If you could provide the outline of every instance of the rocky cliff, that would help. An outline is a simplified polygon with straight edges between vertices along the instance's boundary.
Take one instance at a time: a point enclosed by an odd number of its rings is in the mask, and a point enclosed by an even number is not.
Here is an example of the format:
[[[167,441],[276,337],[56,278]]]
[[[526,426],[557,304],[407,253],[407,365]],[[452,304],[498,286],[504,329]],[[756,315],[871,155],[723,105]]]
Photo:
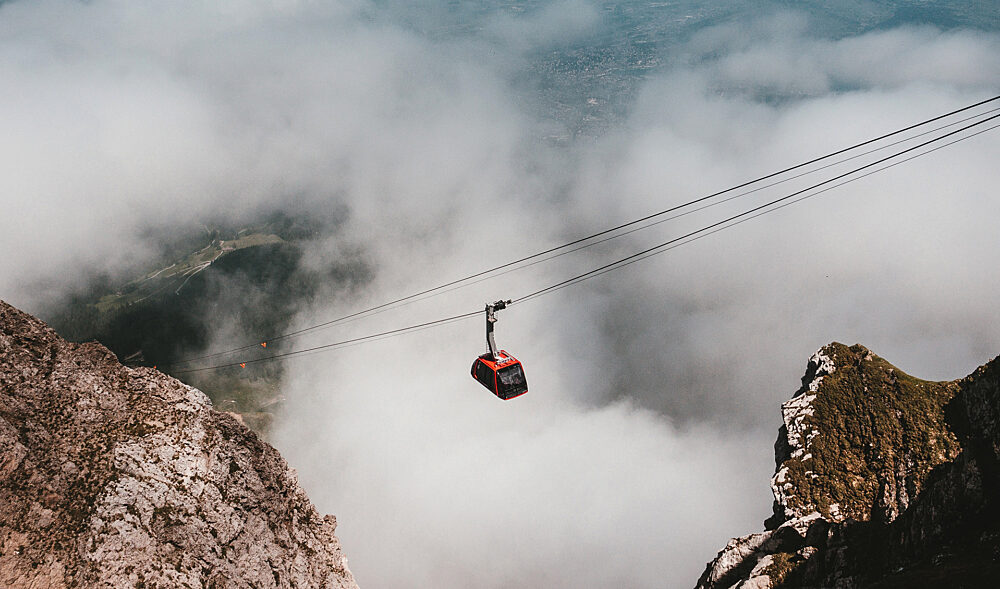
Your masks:
[[[698,582],[697,589],[969,587],[1000,587],[1000,357],[963,379],[951,382],[930,382],[912,378],[858,344],[850,347],[835,343],[821,349],[809,361],[801,388],[781,407],[783,422],[775,445],[776,471],[772,481],[774,513],[765,523],[765,531],[731,540],[708,566]]]
[[[213,410],[206,395],[154,370],[125,368],[103,345],[66,343],[43,323],[0,301],[0,586],[42,589],[67,587],[208,588],[215,589],[297,587],[356,588],[335,534],[336,519],[318,514],[280,454],[231,416]]]

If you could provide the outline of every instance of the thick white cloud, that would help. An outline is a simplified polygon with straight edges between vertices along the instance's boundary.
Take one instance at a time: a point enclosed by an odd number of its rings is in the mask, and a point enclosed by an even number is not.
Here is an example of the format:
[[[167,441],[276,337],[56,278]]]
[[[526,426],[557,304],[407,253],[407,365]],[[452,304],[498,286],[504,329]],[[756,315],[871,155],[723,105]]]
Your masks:
[[[387,238],[451,226],[440,221],[456,214],[455,208],[509,193],[509,162],[528,126],[505,94],[502,80],[479,64],[475,52],[456,53],[458,46],[429,43],[398,28],[367,24],[363,12],[305,6],[295,9],[234,8],[223,13],[194,4],[179,8],[99,2],[90,4],[14,2],[0,7],[0,70],[6,91],[0,121],[6,140],[0,148],[0,189],[12,214],[2,217],[3,240],[17,253],[0,260],[0,288],[6,297],[29,308],[39,306],[34,280],[64,285],[95,269],[114,272],[125,264],[150,257],[138,235],[149,225],[181,225],[219,216],[230,219],[251,218],[263,209],[295,207],[307,210],[347,203],[367,236],[374,228]]]
[[[478,321],[411,338],[404,338],[350,350],[322,362],[300,359],[289,386],[289,410],[277,444],[292,449],[292,459],[315,502],[337,508],[340,535],[361,581],[375,587],[546,586],[551,587],[682,586],[696,578],[699,567],[735,528],[756,527],[768,510],[767,453],[708,427],[679,431],[656,414],[621,403],[589,410],[573,405],[564,368],[523,344],[531,393],[505,404],[480,389],[466,374],[474,351],[480,347]],[[756,464],[753,489],[748,486],[744,465]],[[755,441],[768,446],[771,432]]]
[[[959,377],[1000,350],[1000,326],[991,321],[991,294],[1000,284],[990,261],[997,250],[988,191],[998,180],[991,164],[1000,146],[990,134],[845,187],[573,290],[503,312],[497,337],[526,363],[532,393],[507,405],[491,399],[464,374],[483,337],[479,320],[408,345],[387,343],[337,359],[333,365],[302,367],[291,390],[309,400],[293,404],[279,442],[300,455],[304,479],[320,500],[358,514],[369,526],[359,530],[345,520],[342,537],[359,548],[354,562],[378,586],[689,586],[726,536],[754,531],[769,501],[761,480],[767,476],[778,403],[794,391],[808,353],[833,339],[864,343],[920,377]],[[765,80],[763,93],[721,67],[729,55],[664,71],[646,84],[627,125],[583,149],[564,224],[597,228],[674,204],[980,99],[991,93],[992,78],[955,77],[952,70],[929,68],[886,79],[845,68],[872,44],[948,44],[963,34],[913,30],[891,31],[835,42],[784,34],[780,28],[734,51],[770,53],[788,60],[845,46],[832,58],[814,59],[812,76],[851,88],[834,94],[828,81],[807,92]],[[591,265],[565,260],[548,274],[505,281],[441,307],[451,309],[513,290],[516,295]],[[661,241],[719,217],[718,210],[634,236],[633,247]],[[969,59],[988,71],[998,60],[987,54],[996,37],[969,34],[969,52],[954,55],[960,71]],[[477,268],[475,256],[465,249],[446,258],[445,266]],[[754,203],[806,186],[807,179],[770,189]],[[351,448],[348,461],[328,455],[329,448]],[[786,17],[755,26],[782,27]]]
[[[323,299],[297,319],[303,326],[479,270],[609,224],[634,218],[996,93],[1000,59],[997,34],[910,27],[833,40],[811,38],[808,18],[792,14],[702,31],[644,82],[623,125],[556,149],[541,140],[550,130],[515,87],[528,53],[598,35],[607,24],[595,5],[572,1],[520,17],[483,17],[481,34],[419,33],[431,20],[413,6],[389,3],[390,16],[373,4],[227,3],[225,9],[193,4],[16,2],[0,5],[0,75],[6,95],[0,110],[0,196],[6,214],[0,217],[0,296],[30,309],[41,305],[38,283],[65,288],[96,269],[113,272],[153,257],[140,232],[216,216],[240,221],[270,208],[316,211],[347,207],[349,221],[313,251],[313,265],[356,246],[375,264],[376,276],[362,300]],[[274,438],[322,510],[338,514],[347,553],[363,586],[407,587],[446,586],[687,586],[728,536],[752,532],[767,513],[771,442],[778,423],[776,405],[794,391],[808,354],[829,341],[862,342],[919,377],[959,377],[1000,350],[1000,330],[992,304],[1000,282],[995,266],[999,140],[994,132],[572,289],[502,312],[497,339],[525,362],[531,393],[507,404],[493,399],[467,376],[470,362],[484,347],[481,318],[357,348],[288,361],[287,412]],[[519,295],[737,210],[733,203],[547,264],[302,340],[305,345],[476,309],[486,300]],[[426,13],[447,18],[437,4]]]
[[[990,294],[1000,282],[989,261],[1000,243],[989,225],[999,205],[988,196],[998,177],[989,162],[999,151],[994,131],[709,238],[621,273],[628,296],[594,295],[610,302],[605,312],[606,342],[619,352],[618,376],[598,397],[639,399],[674,416],[760,422],[771,414],[782,389],[773,386],[779,373],[790,383],[801,370],[801,349],[814,349],[831,340],[864,343],[915,374],[930,378],[955,378],[998,352],[1000,337],[990,309]],[[970,32],[936,32],[926,28],[890,30],[837,41],[808,38],[802,19],[783,15],[774,19],[719,27],[697,35],[687,54],[696,56],[649,80],[636,104],[627,127],[603,139],[591,153],[578,212],[588,210],[593,219],[626,217],[665,208],[996,94],[997,36]],[[652,231],[664,240],[823,179],[822,174],[800,179]],[[808,76],[773,79],[731,65],[752,62],[808,61]],[[922,50],[951,54],[952,67],[918,67]],[[899,56],[895,75],[882,78],[856,64],[879,62],[888,69],[891,54]],[[861,159],[833,169],[836,174],[871,160]],[[647,362],[649,350],[657,350],[659,362]],[[774,395],[772,402],[762,402],[762,390]],[[838,80],[814,85],[809,79]],[[641,243],[657,242],[652,234]]]

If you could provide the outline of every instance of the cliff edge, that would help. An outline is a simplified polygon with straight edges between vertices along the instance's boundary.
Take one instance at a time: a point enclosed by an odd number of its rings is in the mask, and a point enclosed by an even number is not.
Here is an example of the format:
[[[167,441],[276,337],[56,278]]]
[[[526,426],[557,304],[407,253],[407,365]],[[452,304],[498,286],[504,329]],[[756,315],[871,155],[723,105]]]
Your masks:
[[[348,589],[357,587],[335,534],[336,519],[318,514],[279,453],[230,415],[215,411],[205,394],[153,369],[123,367],[111,352],[97,343],[75,344],[66,342],[42,322],[0,301],[0,586],[39,589],[74,587],[210,588],[215,589],[309,587]]]
[[[696,589],[856,588],[983,587],[1000,584],[1000,357],[961,380],[934,383],[909,376],[863,347],[834,343],[818,351],[809,361],[800,389],[781,407],[783,421],[775,446],[776,471],[771,483],[775,505],[763,532],[732,539],[707,566]]]

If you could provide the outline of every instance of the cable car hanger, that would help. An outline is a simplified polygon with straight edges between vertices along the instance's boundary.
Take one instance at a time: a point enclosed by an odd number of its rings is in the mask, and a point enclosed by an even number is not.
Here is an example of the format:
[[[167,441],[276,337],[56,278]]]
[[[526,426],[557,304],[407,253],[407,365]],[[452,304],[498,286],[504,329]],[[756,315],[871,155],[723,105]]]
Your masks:
[[[506,308],[512,301],[508,299],[486,304],[486,336],[488,352],[476,358],[471,369],[472,377],[502,400],[508,400],[528,392],[526,380],[521,362],[504,350],[497,350],[494,337],[494,325],[497,321],[495,313]]]

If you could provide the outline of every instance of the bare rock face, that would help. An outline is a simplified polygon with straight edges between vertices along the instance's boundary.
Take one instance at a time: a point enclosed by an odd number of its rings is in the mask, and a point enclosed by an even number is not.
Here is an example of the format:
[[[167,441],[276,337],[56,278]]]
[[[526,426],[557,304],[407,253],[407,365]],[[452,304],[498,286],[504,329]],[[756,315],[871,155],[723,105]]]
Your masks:
[[[800,389],[782,407],[783,422],[775,446],[776,472],[772,480],[774,515],[765,522],[765,531],[732,540],[706,568],[697,589],[743,588],[970,587],[1000,586],[1000,357],[963,379],[952,382],[929,382],[910,377],[865,348],[834,343],[821,349],[810,360]]]
[[[66,343],[43,323],[0,301],[0,586],[40,589],[70,587],[215,588],[357,588],[335,534],[336,519],[318,514],[280,454],[232,417],[213,410],[209,399],[199,391],[149,368],[127,369],[102,345]]]

